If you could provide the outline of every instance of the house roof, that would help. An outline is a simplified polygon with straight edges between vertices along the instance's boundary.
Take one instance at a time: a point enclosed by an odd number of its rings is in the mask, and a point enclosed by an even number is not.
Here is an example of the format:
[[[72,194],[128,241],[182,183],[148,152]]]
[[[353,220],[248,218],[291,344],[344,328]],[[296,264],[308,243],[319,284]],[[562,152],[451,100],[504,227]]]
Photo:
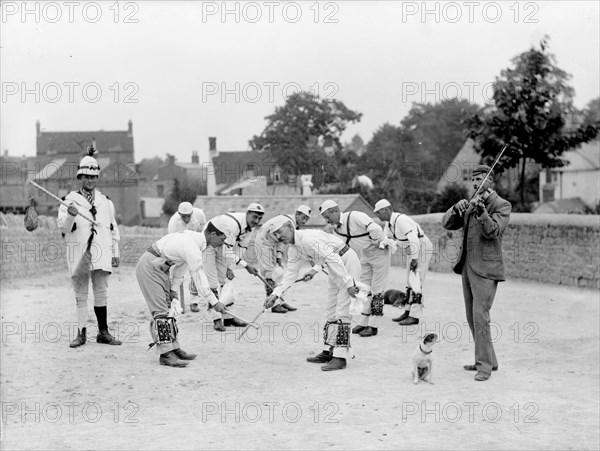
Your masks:
[[[577,148],[568,151],[563,154],[563,158],[567,160],[568,164],[563,167],[553,168],[553,171],[558,172],[568,172],[579,171],[600,170],[600,139],[596,139],[596,140],[582,144]]]
[[[248,170],[252,170],[255,176],[266,176],[271,180],[276,163],[267,153],[254,151],[233,151],[229,152],[221,152],[216,156],[212,158],[212,162],[215,175],[215,180],[217,185],[225,184],[228,185],[236,182],[245,176]]]
[[[558,214],[579,213],[583,212],[586,206],[582,199],[578,197],[572,198],[567,198],[541,204],[541,205],[533,212],[537,214],[546,213]]]
[[[245,177],[218,190],[217,193],[219,195],[229,195],[232,191],[248,187],[262,180],[266,187],[266,176],[261,176],[259,177],[251,177],[253,178]]]
[[[88,146],[92,144],[92,140],[96,140],[96,147],[100,153],[121,151],[134,152],[133,137],[128,131],[100,131],[53,132],[48,132],[42,131],[37,138],[37,155],[56,154],[74,154],[81,155],[86,151]]]
[[[208,220],[225,212],[246,211],[247,206],[254,201],[260,204],[265,208],[266,213],[262,220],[263,223],[277,215],[294,213],[299,205],[308,205],[312,211],[311,217],[307,223],[307,227],[323,227],[327,224],[317,210],[325,200],[331,199],[337,202],[342,212],[349,211],[362,211],[374,218],[373,207],[359,194],[330,194],[332,195],[293,196],[198,196],[194,202],[194,206],[203,210]]]

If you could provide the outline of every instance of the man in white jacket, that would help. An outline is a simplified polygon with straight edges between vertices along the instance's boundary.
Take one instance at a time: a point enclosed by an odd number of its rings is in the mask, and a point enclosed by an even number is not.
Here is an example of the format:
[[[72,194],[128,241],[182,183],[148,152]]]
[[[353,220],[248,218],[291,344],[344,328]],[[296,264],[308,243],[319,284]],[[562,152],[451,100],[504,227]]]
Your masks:
[[[202,232],[207,222],[205,214],[202,209],[196,208],[189,202],[181,202],[178,207],[178,211],[170,218],[168,225],[168,233],[174,233],[189,230],[197,232]],[[184,309],[185,302],[184,299],[184,286],[189,284],[189,291],[192,296],[197,296],[198,293],[193,281],[187,275],[180,289],[180,300],[182,309]],[[190,303],[190,310],[194,312],[199,312],[199,308],[197,303]]]
[[[113,268],[119,266],[119,232],[115,216],[115,209],[111,200],[96,189],[100,172],[98,162],[91,156],[84,156],[78,167],[77,178],[81,184],[81,190],[70,192],[64,199],[70,206],[60,205],[58,213],[58,226],[65,238],[67,249],[67,262],[72,284],[75,294],[79,327],[77,337],[69,344],[73,349],[86,343],[86,327],[88,311],[87,303],[90,278],[91,278],[94,295],[94,311],[97,319],[99,332],[96,338],[97,343],[121,346],[121,342],[109,333],[107,318],[107,298],[108,278]],[[83,210],[96,221],[96,226],[78,215],[78,210]]]
[[[387,237],[397,242],[406,250],[408,271],[419,275],[419,286],[415,287],[408,283],[408,276],[405,298],[405,312],[399,317],[392,320],[402,326],[406,326],[418,324],[421,317],[423,308],[422,289],[433,252],[433,245],[420,226],[411,218],[404,214],[394,212],[390,203],[385,199],[381,199],[375,205],[374,212],[385,225],[384,231]]]
[[[178,338],[178,330],[175,317],[178,312],[177,291],[187,273],[189,273],[200,295],[204,297],[217,312],[222,313],[226,310],[224,304],[218,300],[210,288],[203,266],[204,255],[207,249],[220,247],[229,239],[229,244],[233,243],[232,233],[224,221],[212,220],[205,228],[204,232],[185,231],[166,235],[151,245],[140,259],[136,267],[136,276],[141,290],[152,316],[150,327],[152,337],[160,355],[159,364],[174,367],[186,367],[189,360],[195,359],[196,355],[187,353],[180,348]]]
[[[280,285],[274,288],[273,292],[265,301],[265,308],[271,308],[277,300],[297,279],[302,265],[309,262],[315,266],[303,277],[305,281],[311,280],[317,272],[325,266],[328,271],[328,290],[325,308],[326,323],[324,327],[324,342],[325,348],[321,353],[306,359],[312,363],[326,363],[320,368],[324,371],[340,370],[346,368],[347,360],[350,355],[350,306],[352,298],[360,291],[356,284],[361,272],[361,263],[356,253],[338,237],[319,230],[296,230],[292,221],[280,220],[279,224],[274,224],[271,234],[279,242],[292,245],[285,274]]]

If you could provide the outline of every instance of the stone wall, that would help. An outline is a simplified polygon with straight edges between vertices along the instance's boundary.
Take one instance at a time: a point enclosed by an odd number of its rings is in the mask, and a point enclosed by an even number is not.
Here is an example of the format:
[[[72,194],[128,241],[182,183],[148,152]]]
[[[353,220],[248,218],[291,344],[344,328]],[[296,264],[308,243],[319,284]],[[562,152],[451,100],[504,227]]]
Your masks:
[[[503,236],[503,251],[507,279],[521,278],[548,283],[600,288],[600,216],[592,215],[550,215],[513,213]],[[430,269],[439,272],[451,272],[457,257],[462,237],[462,231],[451,231],[441,228],[442,213],[413,216],[434,244],[434,253],[431,260]],[[392,257],[392,264],[405,266],[406,253],[399,251]]]
[[[503,246],[507,279],[520,278],[555,284],[600,288],[600,217],[591,215],[542,215],[513,213],[504,235]],[[40,217],[40,225],[35,231],[29,232],[24,229],[22,215],[0,214],[0,235],[1,239],[0,260],[0,280],[28,277],[59,271],[67,272],[66,253],[67,249],[57,227],[55,217]],[[421,226],[432,241],[434,248],[430,269],[439,272],[450,272],[457,257],[462,235],[461,231],[448,231],[441,227],[441,213],[413,217]],[[151,243],[165,234],[166,229],[141,227],[121,227],[121,265],[135,265],[142,254]],[[405,265],[406,254],[399,250],[392,258],[392,264]],[[250,254],[248,261],[253,260]]]

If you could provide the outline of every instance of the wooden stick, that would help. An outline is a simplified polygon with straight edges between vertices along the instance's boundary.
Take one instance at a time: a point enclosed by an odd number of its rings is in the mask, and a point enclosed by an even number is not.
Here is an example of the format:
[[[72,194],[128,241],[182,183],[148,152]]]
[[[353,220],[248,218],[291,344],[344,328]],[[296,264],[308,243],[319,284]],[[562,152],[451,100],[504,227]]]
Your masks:
[[[263,307],[261,310],[250,323],[249,321],[248,324],[243,330],[239,338],[241,339],[245,334],[251,325],[255,325],[253,327],[259,328],[254,324],[258,319],[266,310],[263,305]]]
[[[30,184],[32,185],[57,201],[61,204],[69,208],[69,204],[58,197],[41,186],[34,182],[35,181],[30,180]],[[77,214],[79,215],[91,223],[95,226],[99,225],[98,224],[97,222],[89,217],[78,210]]]
[[[225,309],[224,313],[228,314],[237,319],[246,323],[247,323],[247,325],[256,329],[260,328],[253,322],[250,322],[242,317],[227,309]]]

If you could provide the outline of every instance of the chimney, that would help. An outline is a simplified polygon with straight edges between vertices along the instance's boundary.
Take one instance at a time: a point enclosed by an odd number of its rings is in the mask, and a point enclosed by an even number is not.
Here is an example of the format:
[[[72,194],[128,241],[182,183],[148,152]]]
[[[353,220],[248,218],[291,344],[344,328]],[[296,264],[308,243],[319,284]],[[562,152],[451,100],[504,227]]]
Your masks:
[[[217,151],[216,142],[216,137],[209,137],[209,151],[215,152]]]
[[[175,156],[170,154],[167,154],[167,165],[169,166],[173,166],[175,163]]]
[[[41,127],[39,119],[36,123],[36,136],[39,137],[41,136]]]
[[[128,122],[128,136],[132,137],[132,122],[130,119]]]
[[[196,164],[199,165],[199,158],[197,150],[192,152],[191,162],[192,164]]]
[[[8,157],[9,153],[8,154],[8,149],[5,149],[4,151],[4,155],[3,155],[5,158]]]

